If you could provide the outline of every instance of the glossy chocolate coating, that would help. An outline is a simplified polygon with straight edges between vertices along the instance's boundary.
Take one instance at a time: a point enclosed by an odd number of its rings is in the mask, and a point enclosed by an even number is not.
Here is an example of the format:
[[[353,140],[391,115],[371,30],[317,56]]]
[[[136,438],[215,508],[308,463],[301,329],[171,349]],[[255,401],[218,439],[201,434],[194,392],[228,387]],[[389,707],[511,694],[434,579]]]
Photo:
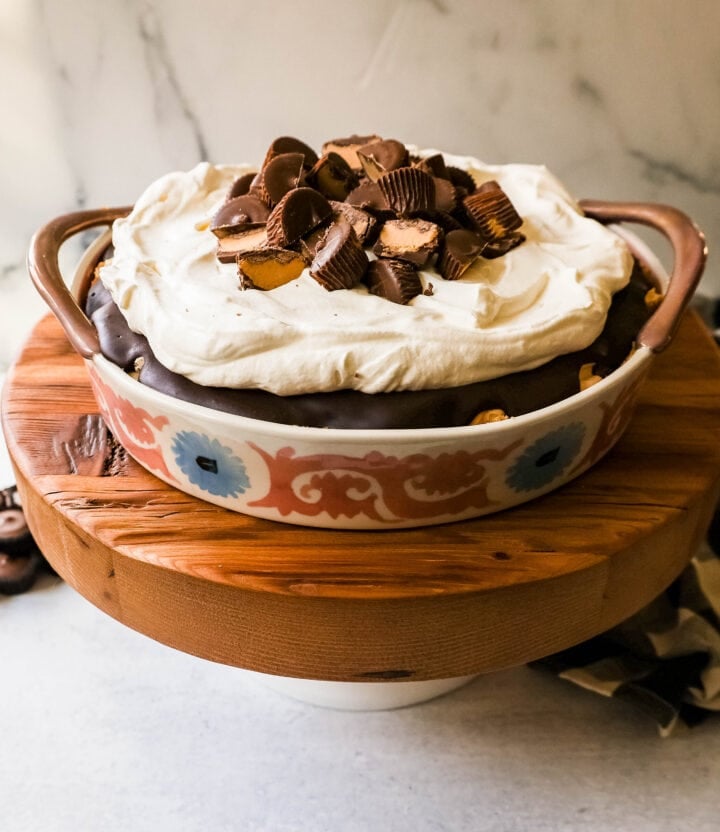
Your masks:
[[[445,389],[368,394],[354,390],[286,396],[280,396],[261,390],[238,390],[200,386],[168,370],[157,361],[144,337],[131,331],[105,288],[96,283],[89,295],[86,309],[98,331],[103,353],[107,358],[125,369],[132,369],[138,356],[144,358],[138,379],[141,383],[179,399],[256,419],[285,424],[324,427],[377,429],[441,427],[467,425],[480,411],[498,408],[513,416],[537,410],[579,392],[579,371],[583,364],[592,363],[602,376],[619,366],[629,354],[638,332],[651,313],[643,299],[650,285],[636,264],[629,285],[614,296],[604,330],[595,342],[584,350],[556,358],[538,368],[487,381]]]

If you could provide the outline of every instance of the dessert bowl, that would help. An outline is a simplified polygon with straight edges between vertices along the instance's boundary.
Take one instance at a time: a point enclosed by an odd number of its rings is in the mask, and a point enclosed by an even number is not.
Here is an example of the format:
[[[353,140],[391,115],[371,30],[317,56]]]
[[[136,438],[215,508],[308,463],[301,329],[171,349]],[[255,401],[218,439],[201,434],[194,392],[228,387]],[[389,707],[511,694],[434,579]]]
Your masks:
[[[97,266],[111,238],[108,231],[86,249],[69,290],[60,271],[57,252],[64,241],[85,229],[109,224],[130,212],[128,207],[81,211],[56,218],[37,232],[30,245],[29,270],[36,287],[60,321],[72,345],[85,360],[99,409],[113,434],[136,461],[164,481],[186,493],[234,511],[285,523],[339,529],[387,529],[430,525],[467,519],[502,510],[542,495],[577,477],[601,459],[619,439],[630,420],[640,386],[656,354],[667,346],[701,276],[706,254],[703,235],[686,215],[671,206],[642,203],[613,203],[588,200],[580,203],[586,215],[612,227],[628,241],[632,252],[656,281],[664,299],[638,334],[635,350],[620,367],[590,387],[555,404],[502,421],[456,427],[370,430],[306,427],[257,420],[182,401],[144,385],[102,355],[97,331],[83,311],[85,298]],[[669,239],[675,257],[672,272],[668,278],[654,254],[637,237],[616,225],[627,221],[652,227]]]

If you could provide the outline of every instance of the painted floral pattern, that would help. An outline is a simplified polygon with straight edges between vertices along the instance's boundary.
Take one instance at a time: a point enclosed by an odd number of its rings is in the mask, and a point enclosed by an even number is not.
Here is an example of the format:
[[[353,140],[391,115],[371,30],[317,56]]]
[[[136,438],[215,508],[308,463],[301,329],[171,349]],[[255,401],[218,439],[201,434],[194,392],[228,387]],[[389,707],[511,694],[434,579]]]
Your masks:
[[[517,492],[535,491],[543,488],[561,476],[579,453],[585,433],[585,428],[582,423],[574,422],[551,431],[534,442],[518,457],[508,471],[506,478],[507,485]]]
[[[203,434],[192,431],[180,431],[175,435],[172,445],[172,451],[178,466],[192,484],[212,495],[226,497],[236,497],[245,492],[250,486],[250,481],[243,461],[232,453],[231,449],[223,445],[216,439],[212,439]]]
[[[635,379],[623,389],[614,402],[600,402],[602,417],[600,425],[587,451],[572,469],[571,474],[579,473],[593,465],[609,451],[626,429],[631,418],[644,377]]]
[[[169,423],[168,418],[160,415],[154,416],[118,395],[109,385],[105,384],[94,370],[90,369],[90,377],[100,409],[106,421],[116,438],[132,457],[148,469],[173,482],[178,481],[168,470],[158,438],[159,434]]]
[[[275,508],[284,516],[295,513],[313,517],[325,512],[334,518],[364,515],[379,522],[459,515],[472,509],[484,509],[494,504],[488,494],[489,479],[484,461],[502,460],[519,445],[519,440],[501,449],[444,453],[434,457],[424,454],[413,454],[405,457],[389,456],[374,450],[359,458],[338,454],[314,454],[297,457],[294,448],[284,447],[274,455],[251,443],[254,450],[265,460],[270,476],[270,489],[263,498],[251,502],[250,506]]]

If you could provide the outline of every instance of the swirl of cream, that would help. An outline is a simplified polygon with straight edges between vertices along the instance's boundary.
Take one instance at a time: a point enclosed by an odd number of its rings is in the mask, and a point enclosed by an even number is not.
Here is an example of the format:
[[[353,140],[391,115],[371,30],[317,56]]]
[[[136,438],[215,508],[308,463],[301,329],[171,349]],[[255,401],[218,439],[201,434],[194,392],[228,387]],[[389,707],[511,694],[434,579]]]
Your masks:
[[[139,198],[129,216],[113,224],[114,258],[100,269],[100,275],[133,330],[145,334],[157,358],[171,370],[203,385],[236,388],[259,388],[283,395],[351,388],[369,393],[458,386],[536,367],[561,354],[586,348],[601,333],[612,296],[628,282],[633,260],[623,239],[584,215],[560,183],[544,167],[518,164],[492,166],[470,157],[445,155],[447,163],[467,169],[479,184],[492,178],[499,182],[521,214],[526,242],[502,257],[491,260],[480,259],[457,281],[445,281],[432,266],[420,273],[427,292],[403,306],[370,294],[364,287],[327,292],[306,271],[290,283],[270,291],[240,290],[235,265],[219,263],[215,255],[216,239],[207,227],[233,180],[250,167],[201,163],[190,171],[170,173],[153,183]]]

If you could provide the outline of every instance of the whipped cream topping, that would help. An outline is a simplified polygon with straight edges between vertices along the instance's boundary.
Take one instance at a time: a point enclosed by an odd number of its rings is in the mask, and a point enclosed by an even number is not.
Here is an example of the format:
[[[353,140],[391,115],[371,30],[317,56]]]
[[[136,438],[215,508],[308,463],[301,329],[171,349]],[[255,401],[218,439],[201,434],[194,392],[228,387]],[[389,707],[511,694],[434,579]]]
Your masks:
[[[419,272],[426,292],[404,306],[370,294],[364,286],[328,292],[305,271],[295,280],[271,291],[240,290],[236,265],[220,263],[215,256],[217,239],[208,227],[234,179],[254,168],[201,163],[190,171],[170,173],[153,183],[140,197],[130,215],[113,224],[114,258],[99,269],[101,278],[133,330],[146,336],[155,355],[167,368],[201,385],[237,388],[258,388],[285,395],[353,388],[369,393],[459,386],[533,368],[557,356],[585,348],[601,333],[613,294],[627,284],[632,267],[632,256],[622,238],[584,215],[559,181],[541,165],[487,165],[473,158],[444,154],[447,163],[468,170],[478,183],[496,179],[521,215],[526,242],[493,261],[480,258],[458,281],[445,281],[433,267]],[[423,157],[438,151],[420,151]]]

